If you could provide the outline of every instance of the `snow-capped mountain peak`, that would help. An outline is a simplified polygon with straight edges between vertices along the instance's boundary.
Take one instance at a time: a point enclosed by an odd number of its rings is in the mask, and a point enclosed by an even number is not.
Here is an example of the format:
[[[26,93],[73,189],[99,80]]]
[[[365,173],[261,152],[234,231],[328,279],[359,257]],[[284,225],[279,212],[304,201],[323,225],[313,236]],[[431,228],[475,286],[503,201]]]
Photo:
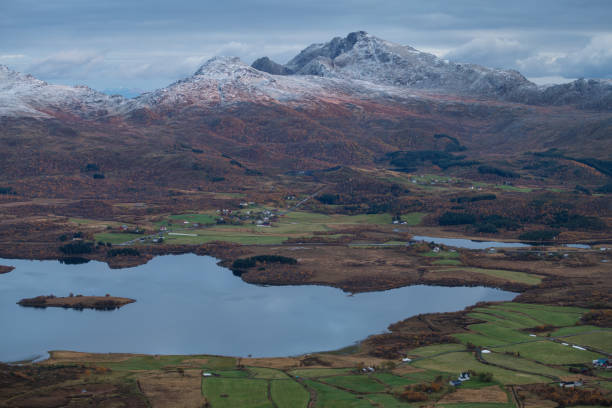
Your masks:
[[[48,117],[54,112],[60,112],[67,113],[82,117],[90,117],[121,113],[128,108],[125,99],[119,96],[110,96],[96,91],[86,86],[70,86],[49,84],[28,74],[23,74],[12,70],[4,65],[0,65],[0,116],[13,116]]]
[[[251,67],[236,57],[214,57],[205,62],[193,75],[165,87],[129,100],[119,96],[110,96],[84,86],[69,86],[49,84],[32,76],[14,71],[4,65],[0,65],[0,116],[48,117],[70,115],[83,118],[96,118],[125,114],[142,109],[170,112],[188,107],[223,107],[240,103],[269,104],[281,104],[293,107],[318,106],[323,104],[348,102],[354,104],[364,100],[374,100],[383,102],[405,100],[415,97],[437,98],[441,95],[448,95],[453,98],[466,96],[540,105],[572,105],[587,109],[612,110],[612,83],[604,80],[577,81],[568,84],[539,88],[515,70],[497,70],[473,64],[456,63],[441,59],[434,55],[378,38],[363,31],[357,31],[324,43],[310,45],[285,65],[278,64],[267,58],[260,58]]]
[[[236,78],[245,75],[256,77],[262,77],[263,73],[251,67],[247,64],[241,61],[239,57],[229,56],[217,56],[208,60],[195,72],[194,77],[204,77],[213,79],[225,79]]]
[[[496,70],[472,64],[461,64],[450,62],[428,53],[419,51],[412,47],[397,44],[379,38],[362,31],[349,33],[345,38],[337,37],[326,43],[314,44],[308,47],[287,63],[286,67],[299,75],[314,75],[330,77],[359,79],[381,84],[426,89],[451,91],[455,93],[480,94],[503,96],[510,92],[515,92],[520,89],[535,89],[535,85],[530,82],[518,72],[509,70]]]

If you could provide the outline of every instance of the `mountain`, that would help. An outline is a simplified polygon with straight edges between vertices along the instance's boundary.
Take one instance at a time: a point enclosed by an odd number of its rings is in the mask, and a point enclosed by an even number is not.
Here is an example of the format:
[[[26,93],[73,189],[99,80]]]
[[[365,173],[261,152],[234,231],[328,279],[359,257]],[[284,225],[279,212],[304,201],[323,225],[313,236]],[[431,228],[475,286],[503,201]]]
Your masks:
[[[293,71],[286,67],[273,61],[267,57],[263,57],[254,61],[251,66],[256,69],[260,71],[266,72],[275,75],[288,75],[293,74]]]
[[[358,79],[380,84],[426,90],[432,90],[437,92],[484,97],[531,104],[574,105],[584,108],[611,110],[612,106],[612,86],[609,80],[579,80],[572,83],[541,88],[529,81],[517,71],[493,69],[474,64],[458,63],[439,58],[432,54],[419,51],[409,46],[404,46],[380,39],[363,31],[349,33],[345,38],[337,37],[326,43],[313,44],[302,51],[284,66],[273,62],[268,59],[264,62],[258,59],[256,68],[270,73],[283,72],[283,75],[313,75],[333,78]]]
[[[6,66],[0,64],[0,116],[22,116],[48,118],[57,115],[67,115],[88,118],[123,113],[129,109],[129,105],[123,97],[117,95],[113,96],[98,92],[86,86],[75,86],[53,85],[37,79],[30,75],[19,73],[10,69]]]
[[[235,57],[216,57],[206,62],[191,76],[161,89],[129,99],[116,95],[111,96],[83,86],[74,87],[48,84],[31,76],[11,71],[7,66],[0,66],[0,116],[47,117],[68,116],[84,118],[123,117],[145,117],[153,112],[167,112],[188,107],[226,106],[237,103],[274,104],[294,108],[298,106],[320,106],[330,103],[360,103],[364,101],[386,104],[413,104],[416,100],[432,102],[466,100],[470,98],[544,106],[571,106],[602,111],[612,111],[612,80],[580,80],[567,84],[539,88],[516,71],[492,69],[477,65],[451,62],[413,48],[386,41],[362,31],[349,33],[345,38],[337,37],[326,43],[312,44],[283,66],[265,57],[256,60],[250,67]]]
[[[341,77],[365,80],[380,84],[425,89],[434,89],[471,94],[486,94],[490,96],[505,96],[511,93],[533,91],[537,87],[516,71],[496,70],[472,64],[457,64],[439,58],[432,54],[421,52],[409,46],[403,46],[380,39],[365,32],[360,31],[348,34],[346,38],[335,38],[328,43],[311,45],[287,63],[287,68],[301,75],[319,75],[333,77]]]
[[[572,105],[587,109],[604,110],[612,110],[612,80],[608,79],[580,79],[569,83],[545,87],[536,97],[536,102],[541,104],[560,105]]]
[[[387,154],[401,150],[432,150],[461,149],[467,168],[475,162],[500,159],[517,160],[526,152],[559,148],[570,157],[589,157],[607,160],[612,149],[612,121],[610,80],[586,80],[544,88],[537,87],[518,73],[445,61],[412,48],[390,43],[360,31],[306,48],[283,67],[268,59],[260,59],[255,68],[234,57],[215,57],[203,64],[194,74],[158,90],[129,99],[104,94],[88,88],[54,85],[0,66],[0,145],[11,147],[0,151],[0,180],[29,180],[29,189],[63,190],[78,188],[92,189],[93,180],[83,169],[93,162],[106,174],[104,181],[96,181],[96,196],[104,193],[103,185],[114,186],[105,193],[112,197],[122,191],[128,198],[144,184],[149,190],[179,183],[202,186],[219,180],[248,182],[248,175],[340,166],[378,166]],[[439,134],[449,135],[452,139],[439,139]],[[35,181],[44,175],[44,183]]]

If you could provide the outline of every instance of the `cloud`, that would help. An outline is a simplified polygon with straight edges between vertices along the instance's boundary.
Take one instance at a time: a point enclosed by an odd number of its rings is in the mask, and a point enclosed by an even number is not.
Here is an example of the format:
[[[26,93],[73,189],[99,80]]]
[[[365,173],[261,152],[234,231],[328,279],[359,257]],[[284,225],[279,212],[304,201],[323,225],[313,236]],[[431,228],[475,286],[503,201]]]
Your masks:
[[[518,59],[527,57],[530,53],[530,49],[526,45],[515,39],[511,38],[487,37],[481,37],[472,39],[468,42],[445,54],[444,57],[453,61],[475,63],[489,67],[502,68],[515,68],[517,64]]]
[[[0,61],[7,60],[11,60],[24,58],[27,57],[23,54],[3,54],[5,55],[0,54]]]
[[[612,33],[612,7],[609,0],[589,0],[588,8],[578,0],[517,0],[501,3],[488,0],[464,0],[460,2],[444,0],[389,0],[375,3],[370,0],[313,0],[309,1],[263,0],[226,0],[217,2],[196,0],[140,0],[136,2],[121,0],[0,0],[0,38],[11,39],[0,43],[0,62],[19,70],[32,73],[46,80],[85,83],[103,88],[127,86],[149,89],[162,86],[194,72],[207,58],[217,55],[236,55],[248,63],[265,54],[282,64],[311,43],[322,42],[362,29],[387,40],[408,45],[462,62],[472,62],[494,67],[519,68],[528,76],[610,76],[609,37]]]
[[[566,77],[607,78],[612,78],[612,34],[592,36],[585,46],[579,49],[564,53],[555,53],[541,52],[518,61],[519,68],[523,70],[531,73],[535,76],[558,75]]]
[[[50,55],[38,62],[33,63],[29,68],[29,72],[37,76],[53,79],[80,78],[86,78],[93,72],[97,71],[104,65],[105,61],[104,53],[100,53],[89,51],[70,50],[63,51]]]

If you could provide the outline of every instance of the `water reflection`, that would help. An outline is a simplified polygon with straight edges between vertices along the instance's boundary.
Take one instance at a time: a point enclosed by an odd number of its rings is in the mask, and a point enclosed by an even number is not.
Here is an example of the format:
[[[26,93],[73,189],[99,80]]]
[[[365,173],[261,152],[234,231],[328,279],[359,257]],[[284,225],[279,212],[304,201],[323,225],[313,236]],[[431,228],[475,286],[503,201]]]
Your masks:
[[[343,347],[374,333],[384,331],[389,324],[418,313],[454,311],[483,300],[511,300],[514,293],[482,287],[461,287],[457,288],[414,286],[380,292],[363,293],[350,296],[338,289],[320,286],[300,286],[268,287],[247,284],[226,269],[218,266],[215,258],[186,255],[158,257],[139,267],[115,270],[100,262],[71,265],[52,261],[0,260],[0,264],[16,266],[15,270],[0,277],[0,361],[12,361],[56,349],[97,352],[128,352],[170,354],[189,354],[204,353],[228,355],[283,356]],[[114,311],[76,310],[56,308],[38,309],[20,307],[15,303],[22,298],[46,294],[65,296],[71,293],[87,295],[110,295],[135,298],[137,302]]]

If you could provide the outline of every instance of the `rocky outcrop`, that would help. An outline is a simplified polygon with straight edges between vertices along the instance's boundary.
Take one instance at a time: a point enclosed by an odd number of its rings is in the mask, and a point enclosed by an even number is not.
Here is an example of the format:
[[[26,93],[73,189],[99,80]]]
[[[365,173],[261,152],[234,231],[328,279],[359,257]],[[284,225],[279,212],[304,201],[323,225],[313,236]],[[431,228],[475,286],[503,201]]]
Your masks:
[[[289,75],[293,74],[293,71],[286,67],[273,61],[266,56],[258,59],[251,64],[252,68],[274,75]]]

